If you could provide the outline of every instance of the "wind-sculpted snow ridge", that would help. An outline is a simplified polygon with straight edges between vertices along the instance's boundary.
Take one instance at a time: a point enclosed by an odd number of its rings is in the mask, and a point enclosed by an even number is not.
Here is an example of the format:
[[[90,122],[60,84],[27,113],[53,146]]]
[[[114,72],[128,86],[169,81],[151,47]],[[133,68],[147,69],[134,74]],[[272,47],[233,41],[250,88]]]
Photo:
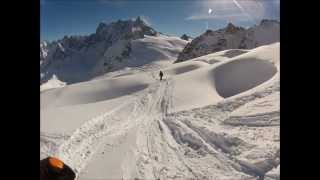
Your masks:
[[[122,96],[129,95],[147,88],[150,82],[149,78],[144,75],[132,76],[134,77],[111,79],[103,79],[94,81],[90,81],[82,83],[79,83],[75,86],[67,86],[63,89],[59,88],[44,92],[41,95],[41,108],[59,107],[82,104],[80,105],[91,103],[104,101],[117,98]]]
[[[277,73],[277,68],[271,63],[267,61],[263,61],[256,59],[240,59],[230,63],[224,64],[218,67],[214,70],[215,84],[217,91],[221,96],[226,98],[240,93],[253,88],[265,82],[273,77]]]

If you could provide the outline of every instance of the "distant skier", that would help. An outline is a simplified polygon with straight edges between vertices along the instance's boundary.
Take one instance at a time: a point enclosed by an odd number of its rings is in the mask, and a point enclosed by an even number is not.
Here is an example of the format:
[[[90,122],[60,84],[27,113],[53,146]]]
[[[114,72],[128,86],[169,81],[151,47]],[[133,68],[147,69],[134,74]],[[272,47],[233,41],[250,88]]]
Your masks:
[[[48,157],[48,158],[41,160],[40,161],[40,180],[74,180],[75,178],[75,174],[71,168],[65,164],[60,160],[56,158],[52,157]]]
[[[159,77],[160,75],[160,80],[161,82],[163,75],[163,73],[160,69]]]

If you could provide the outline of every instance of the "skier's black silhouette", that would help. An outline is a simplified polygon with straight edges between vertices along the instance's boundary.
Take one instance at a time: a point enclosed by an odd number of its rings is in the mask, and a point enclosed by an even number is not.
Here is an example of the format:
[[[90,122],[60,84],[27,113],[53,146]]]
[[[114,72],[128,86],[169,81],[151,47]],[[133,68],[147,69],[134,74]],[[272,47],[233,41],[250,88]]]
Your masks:
[[[163,76],[163,72],[161,70],[159,74],[160,78],[160,82],[161,81]]]

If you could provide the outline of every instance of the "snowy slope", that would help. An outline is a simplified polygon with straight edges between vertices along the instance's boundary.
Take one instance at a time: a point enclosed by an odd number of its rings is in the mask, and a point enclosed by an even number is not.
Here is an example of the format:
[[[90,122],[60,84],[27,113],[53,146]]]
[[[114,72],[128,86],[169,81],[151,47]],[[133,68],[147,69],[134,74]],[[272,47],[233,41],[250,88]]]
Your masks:
[[[40,43],[40,60],[41,84],[46,83],[54,76],[61,81],[69,84],[91,80],[107,73],[128,68],[136,68],[145,65],[156,67],[155,62],[165,65],[169,61],[174,61],[188,42],[177,37],[169,37],[157,32],[138,17],[136,20],[130,20],[113,22],[108,24],[104,23],[100,23],[95,33],[87,36],[67,36],[60,40],[52,42],[44,42]]]
[[[217,30],[208,30],[203,34],[194,39],[189,43],[186,46],[180,54],[175,62],[180,62],[184,61],[205,55],[224,50],[233,49],[250,49],[258,47],[262,45],[266,45],[280,41],[280,22],[273,20],[262,20],[259,25],[256,25],[247,29],[241,27],[237,27],[231,23],[228,24],[227,27]]]
[[[50,154],[59,157],[76,171],[79,180],[106,179],[222,179],[232,180],[266,178],[275,179],[279,176],[280,160],[279,128],[280,118],[279,100],[280,64],[279,53],[280,43],[275,43],[267,46],[263,46],[250,50],[243,50],[231,49],[199,57],[195,59],[162,68],[165,75],[164,80],[160,82],[158,78],[158,71],[134,72],[111,77],[105,76],[94,80],[65,86],[61,88],[41,91],[41,159]],[[158,38],[152,37],[143,41],[151,43]],[[163,49],[170,45],[164,44]]]
[[[53,75],[51,79],[47,81],[47,82],[40,85],[40,91],[44,91],[49,89],[58,88],[62,87],[66,85],[66,83],[61,81],[54,75]]]

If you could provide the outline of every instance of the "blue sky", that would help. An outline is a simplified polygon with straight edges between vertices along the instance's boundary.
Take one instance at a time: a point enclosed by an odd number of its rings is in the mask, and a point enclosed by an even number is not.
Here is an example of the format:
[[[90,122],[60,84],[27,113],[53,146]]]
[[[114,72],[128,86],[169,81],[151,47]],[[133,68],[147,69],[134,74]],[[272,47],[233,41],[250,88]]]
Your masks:
[[[257,24],[262,18],[275,19],[279,19],[279,12],[280,0],[129,0],[41,0],[41,23],[41,40],[54,40],[59,39],[66,35],[87,35],[95,32],[97,25],[101,22],[111,22],[120,19],[124,20],[140,16],[156,30],[163,33],[170,35],[180,36],[185,33],[194,37],[199,35],[204,32],[207,28],[212,29],[217,29],[223,27],[229,22],[245,27]]]

